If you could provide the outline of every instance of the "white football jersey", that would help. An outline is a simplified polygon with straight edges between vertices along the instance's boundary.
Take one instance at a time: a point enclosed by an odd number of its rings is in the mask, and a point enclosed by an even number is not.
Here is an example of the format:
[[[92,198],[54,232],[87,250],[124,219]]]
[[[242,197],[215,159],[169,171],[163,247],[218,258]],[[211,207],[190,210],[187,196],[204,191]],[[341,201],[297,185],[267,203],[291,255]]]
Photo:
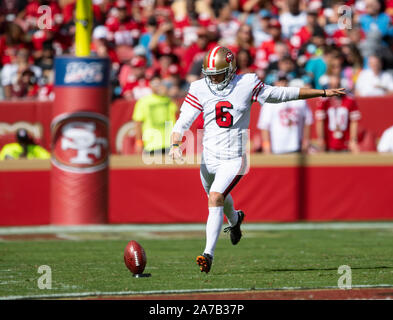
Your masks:
[[[233,159],[241,156],[246,152],[246,148],[248,137],[248,131],[250,116],[250,109],[253,102],[257,101],[262,104],[266,102],[275,103],[298,99],[299,93],[299,88],[291,87],[277,87],[265,85],[255,74],[250,73],[248,74],[236,75],[230,83],[219,95],[212,92],[204,79],[197,80],[191,83],[188,93],[181,107],[181,113],[172,131],[183,134],[188,129],[201,112],[203,112],[204,124],[203,151],[204,157],[226,160]]]
[[[312,113],[305,100],[299,100],[273,104],[266,103],[261,110],[257,126],[260,129],[268,130],[270,134],[272,153],[287,153],[300,151],[304,127],[306,125],[311,125],[313,121],[312,117]]]

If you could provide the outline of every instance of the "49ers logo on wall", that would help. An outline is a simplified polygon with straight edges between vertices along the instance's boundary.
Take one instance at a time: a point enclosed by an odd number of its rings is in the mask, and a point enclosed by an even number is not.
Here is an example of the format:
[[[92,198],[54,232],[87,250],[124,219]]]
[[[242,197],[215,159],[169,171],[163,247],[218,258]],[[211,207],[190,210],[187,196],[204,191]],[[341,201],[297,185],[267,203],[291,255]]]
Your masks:
[[[53,119],[52,126],[52,163],[56,166],[64,170],[75,172],[86,173],[102,170],[108,166],[109,145],[108,144],[108,118],[99,114],[88,112],[79,112],[70,114],[63,114]]]

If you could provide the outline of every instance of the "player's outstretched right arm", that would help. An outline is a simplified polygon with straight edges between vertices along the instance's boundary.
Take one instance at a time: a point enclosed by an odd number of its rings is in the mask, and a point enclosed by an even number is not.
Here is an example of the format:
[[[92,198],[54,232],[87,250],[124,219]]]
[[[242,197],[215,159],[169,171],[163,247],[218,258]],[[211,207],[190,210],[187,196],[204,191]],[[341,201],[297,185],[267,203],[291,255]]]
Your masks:
[[[315,98],[316,97],[328,97],[341,96],[346,95],[345,88],[331,89],[322,89],[324,90],[306,88],[290,87],[286,87],[265,85],[254,73],[251,77],[250,81],[254,87],[252,94],[252,101],[258,101],[262,104],[267,103],[279,103],[294,100]]]
[[[299,98],[297,99],[306,99],[318,97],[325,97],[342,96],[346,94],[345,89],[346,88],[330,89],[322,89],[324,90],[316,89],[304,88],[300,88],[299,93]]]

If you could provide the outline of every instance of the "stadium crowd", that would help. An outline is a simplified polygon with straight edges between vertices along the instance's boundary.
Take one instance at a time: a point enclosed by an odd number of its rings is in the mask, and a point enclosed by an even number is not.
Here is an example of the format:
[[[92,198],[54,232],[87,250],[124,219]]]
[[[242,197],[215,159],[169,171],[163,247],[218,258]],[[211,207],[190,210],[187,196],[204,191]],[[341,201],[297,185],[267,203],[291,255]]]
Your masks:
[[[392,73],[385,70],[393,69],[393,25],[393,0],[368,0],[204,0],[93,0],[94,24],[91,47],[93,55],[110,57],[112,65],[113,98],[138,99],[151,92],[148,81],[157,73],[168,88],[170,97],[183,97],[190,82],[201,77],[201,59],[208,50],[218,44],[229,47],[237,56],[238,73],[255,72],[268,84],[273,84],[281,75],[286,75],[290,85],[323,88],[329,87],[329,76],[340,76],[342,86],[357,95],[383,95],[393,92]],[[43,99],[53,98],[53,61],[55,55],[73,53],[75,26],[74,20],[75,0],[3,0],[0,14],[0,38],[2,99],[28,97]]]

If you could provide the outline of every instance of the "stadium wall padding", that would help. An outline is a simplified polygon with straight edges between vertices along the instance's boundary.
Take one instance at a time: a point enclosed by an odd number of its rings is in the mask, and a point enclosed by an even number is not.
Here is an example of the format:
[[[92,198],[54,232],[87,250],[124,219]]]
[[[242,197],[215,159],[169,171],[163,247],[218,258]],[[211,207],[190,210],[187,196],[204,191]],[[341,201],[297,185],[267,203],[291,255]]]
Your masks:
[[[251,167],[249,173],[243,177],[232,192],[236,207],[245,211],[248,222],[334,221],[371,220],[393,220],[393,203],[392,199],[393,181],[393,155],[382,155],[371,153],[358,155],[342,154],[321,154],[302,158],[295,155],[269,156],[260,154],[251,156]],[[109,174],[109,223],[205,223],[208,213],[206,196],[200,182],[198,164],[184,165],[144,165],[139,156],[112,156]],[[0,162],[0,225],[5,226],[49,224],[50,219],[49,204],[50,164],[47,160],[10,160]]]

